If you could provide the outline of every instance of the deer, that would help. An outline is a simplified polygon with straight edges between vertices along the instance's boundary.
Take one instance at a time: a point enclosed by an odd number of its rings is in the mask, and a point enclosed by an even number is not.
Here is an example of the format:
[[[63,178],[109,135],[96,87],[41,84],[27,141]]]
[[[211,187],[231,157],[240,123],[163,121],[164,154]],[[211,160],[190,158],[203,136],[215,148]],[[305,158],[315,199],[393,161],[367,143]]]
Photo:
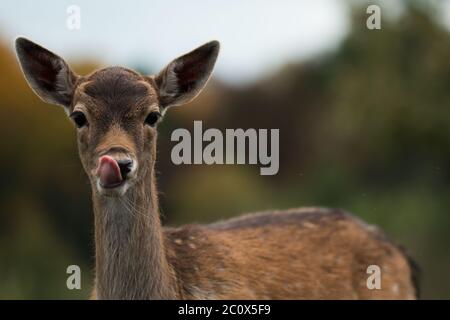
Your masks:
[[[31,89],[46,103],[62,106],[75,127],[80,160],[91,186],[95,234],[95,279],[91,299],[219,299],[418,299],[418,268],[405,249],[391,241],[381,230],[340,209],[311,207],[250,213],[237,217],[208,224],[191,224],[175,227],[162,227],[155,174],[157,126],[169,108],[186,104],[194,99],[207,84],[218,56],[220,46],[218,41],[211,41],[173,60],[156,75],[144,75],[127,68],[116,66],[102,68],[84,76],[75,74],[66,62],[56,54],[25,38],[19,36],[14,43],[21,70]],[[381,281],[379,288],[370,288],[368,267],[379,266]]]

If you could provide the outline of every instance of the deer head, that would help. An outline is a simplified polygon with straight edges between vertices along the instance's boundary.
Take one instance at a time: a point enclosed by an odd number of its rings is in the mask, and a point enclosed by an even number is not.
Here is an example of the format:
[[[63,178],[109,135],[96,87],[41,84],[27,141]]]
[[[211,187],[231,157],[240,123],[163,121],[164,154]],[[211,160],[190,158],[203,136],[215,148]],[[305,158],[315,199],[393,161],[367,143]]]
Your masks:
[[[25,38],[17,38],[16,43],[17,55],[23,72],[28,83],[35,93],[45,102],[62,106],[76,127],[79,153],[84,168],[91,182],[94,191],[101,195],[117,197],[123,195],[141,179],[145,178],[155,165],[157,125],[168,108],[189,102],[201,91],[209,79],[219,51],[219,43],[214,40],[170,62],[157,76],[146,76],[122,67],[112,67],[101,69],[87,76],[76,75],[62,58]]]

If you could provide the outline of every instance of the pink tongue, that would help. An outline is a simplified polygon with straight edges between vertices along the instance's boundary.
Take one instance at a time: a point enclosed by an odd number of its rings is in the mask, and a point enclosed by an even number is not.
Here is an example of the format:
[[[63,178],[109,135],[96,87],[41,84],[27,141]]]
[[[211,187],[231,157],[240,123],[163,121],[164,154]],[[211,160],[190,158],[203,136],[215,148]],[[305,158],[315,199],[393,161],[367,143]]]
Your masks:
[[[104,187],[113,187],[121,183],[123,179],[122,178],[119,167],[115,159],[109,156],[102,156],[99,160],[99,166],[97,170],[97,174],[100,180],[101,185]]]

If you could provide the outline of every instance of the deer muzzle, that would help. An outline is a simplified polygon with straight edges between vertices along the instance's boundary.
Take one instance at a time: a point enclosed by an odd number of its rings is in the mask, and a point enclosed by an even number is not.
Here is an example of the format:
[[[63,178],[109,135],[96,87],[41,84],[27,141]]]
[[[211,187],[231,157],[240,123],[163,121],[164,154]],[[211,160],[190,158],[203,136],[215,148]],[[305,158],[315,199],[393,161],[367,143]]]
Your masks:
[[[105,155],[99,158],[99,163],[96,172],[101,187],[106,188],[115,188],[123,184],[132,170],[133,170],[133,160],[129,158],[121,159],[116,159],[109,155]]]

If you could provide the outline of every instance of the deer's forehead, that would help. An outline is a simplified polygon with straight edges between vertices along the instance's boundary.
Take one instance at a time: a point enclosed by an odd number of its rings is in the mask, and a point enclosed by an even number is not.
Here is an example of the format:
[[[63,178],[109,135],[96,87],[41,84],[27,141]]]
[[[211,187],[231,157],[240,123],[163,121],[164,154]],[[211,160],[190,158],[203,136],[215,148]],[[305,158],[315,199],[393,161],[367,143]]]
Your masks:
[[[139,111],[140,108],[157,104],[157,94],[156,89],[151,79],[143,77],[131,70],[119,67],[113,67],[100,70],[87,77],[79,86],[77,90],[77,99],[76,103],[80,103],[87,107],[92,112],[100,112],[117,113]]]

